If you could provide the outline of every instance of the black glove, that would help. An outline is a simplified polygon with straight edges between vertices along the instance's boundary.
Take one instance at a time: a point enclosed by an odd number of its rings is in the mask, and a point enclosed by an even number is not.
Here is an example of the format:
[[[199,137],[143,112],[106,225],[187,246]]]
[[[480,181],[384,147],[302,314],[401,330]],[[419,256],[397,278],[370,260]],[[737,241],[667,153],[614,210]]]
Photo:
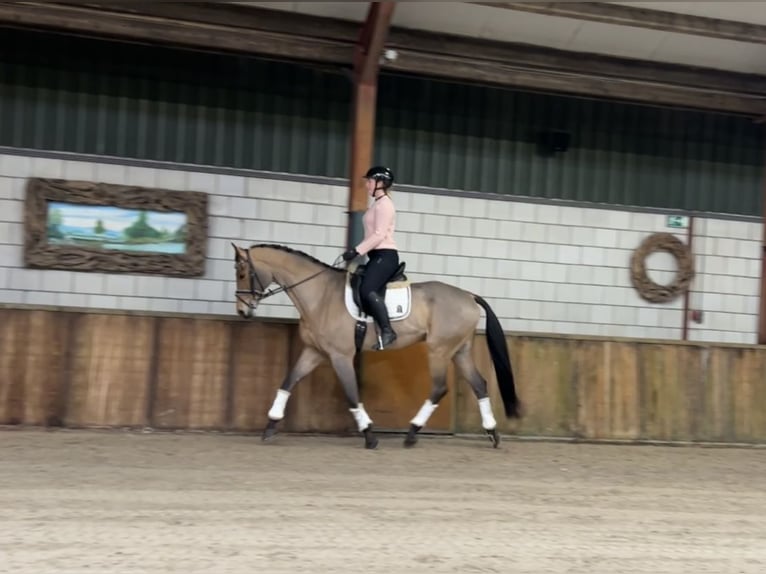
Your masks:
[[[342,257],[346,262],[350,261],[359,255],[359,253],[355,250],[357,249],[350,249],[343,253]]]

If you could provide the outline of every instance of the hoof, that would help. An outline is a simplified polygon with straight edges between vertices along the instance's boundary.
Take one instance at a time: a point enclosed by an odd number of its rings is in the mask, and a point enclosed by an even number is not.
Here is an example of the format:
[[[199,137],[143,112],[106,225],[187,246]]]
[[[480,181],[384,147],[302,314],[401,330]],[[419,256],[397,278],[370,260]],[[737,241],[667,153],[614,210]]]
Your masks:
[[[378,445],[378,440],[375,436],[370,439],[366,439],[365,442],[365,448],[370,450],[374,450],[377,449]]]
[[[498,432],[496,428],[489,430],[485,430],[492,444],[493,448],[498,448],[500,441],[500,437]]]
[[[423,428],[418,426],[411,424],[407,435],[404,440],[404,446],[409,448],[415,445],[418,441],[417,433]]]
[[[369,427],[363,431],[365,442],[365,449],[376,449],[379,442],[377,438],[372,432],[371,427]]]
[[[268,441],[272,439],[277,433],[276,426],[278,422],[270,419],[266,427],[263,432],[262,437],[262,441]]]

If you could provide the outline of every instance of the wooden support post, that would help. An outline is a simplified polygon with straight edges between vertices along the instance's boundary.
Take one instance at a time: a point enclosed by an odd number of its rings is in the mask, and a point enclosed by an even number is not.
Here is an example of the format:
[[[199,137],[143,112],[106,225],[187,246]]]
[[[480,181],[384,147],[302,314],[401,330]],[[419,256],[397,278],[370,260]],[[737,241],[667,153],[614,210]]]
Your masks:
[[[683,302],[683,312],[682,335],[682,340],[687,342],[689,334],[690,304],[690,300],[692,285],[690,285],[684,293]],[[693,262],[695,261],[694,250],[694,227],[695,219],[693,215],[689,217],[689,225],[687,231],[687,245]]]
[[[363,235],[362,216],[366,209],[368,200],[364,183],[362,177],[371,164],[374,146],[375,118],[379,60],[389,28],[395,2],[372,2],[356,48],[354,63],[354,88],[350,152],[348,211],[347,247],[351,248],[361,240]]]
[[[351,144],[351,158],[348,205],[349,219],[347,238],[347,248],[351,248],[360,242],[363,236],[362,216],[367,207],[368,199],[362,176],[371,165],[373,147],[376,98],[376,85],[360,84],[354,87],[354,105]]]

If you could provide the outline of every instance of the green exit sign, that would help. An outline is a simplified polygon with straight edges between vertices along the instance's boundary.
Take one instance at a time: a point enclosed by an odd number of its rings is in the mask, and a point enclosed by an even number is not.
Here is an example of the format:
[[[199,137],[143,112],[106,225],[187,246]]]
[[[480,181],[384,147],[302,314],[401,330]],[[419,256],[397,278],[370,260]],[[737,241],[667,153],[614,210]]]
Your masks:
[[[673,215],[668,215],[666,225],[670,228],[688,228],[689,224],[689,216]]]

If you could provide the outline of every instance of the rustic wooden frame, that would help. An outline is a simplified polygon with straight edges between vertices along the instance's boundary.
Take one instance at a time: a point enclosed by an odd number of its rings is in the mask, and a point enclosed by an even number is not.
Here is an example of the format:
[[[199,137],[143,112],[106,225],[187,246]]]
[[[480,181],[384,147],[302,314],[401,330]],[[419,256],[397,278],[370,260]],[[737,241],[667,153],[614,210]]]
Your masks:
[[[27,267],[92,272],[153,274],[173,276],[198,276],[204,273],[206,254],[208,196],[202,192],[169,190],[90,182],[55,179],[31,178],[27,185],[25,207],[25,223],[24,263]],[[182,254],[170,254],[120,251],[110,251],[80,246],[52,245],[47,242],[47,205],[48,201],[54,201],[95,206],[107,206],[155,211],[182,212],[186,214],[188,227],[187,234],[186,252]]]

